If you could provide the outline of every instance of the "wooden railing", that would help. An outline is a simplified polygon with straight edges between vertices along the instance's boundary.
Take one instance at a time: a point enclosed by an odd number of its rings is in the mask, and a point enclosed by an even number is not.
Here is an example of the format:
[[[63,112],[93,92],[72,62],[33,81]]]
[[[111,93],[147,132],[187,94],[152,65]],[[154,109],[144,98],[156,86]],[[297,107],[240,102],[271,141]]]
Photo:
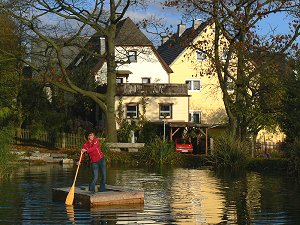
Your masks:
[[[140,96],[144,95],[151,96],[188,96],[188,89],[187,84],[171,84],[155,83],[147,84],[127,83],[117,84],[116,91],[117,95],[128,96],[134,95],[135,96]]]
[[[84,135],[82,134],[66,133],[56,133],[40,132],[36,132],[34,133],[28,130],[21,129],[16,132],[15,141],[16,144],[33,145],[49,147],[64,148],[80,148],[83,144],[85,141]]]

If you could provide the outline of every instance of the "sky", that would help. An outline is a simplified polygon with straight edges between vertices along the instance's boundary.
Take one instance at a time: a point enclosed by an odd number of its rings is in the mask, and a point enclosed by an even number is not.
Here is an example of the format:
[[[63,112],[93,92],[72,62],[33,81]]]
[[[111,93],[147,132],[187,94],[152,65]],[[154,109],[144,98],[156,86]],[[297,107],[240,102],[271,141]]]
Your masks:
[[[178,11],[175,7],[167,7],[163,8],[160,0],[153,0],[146,9],[138,8],[129,9],[126,15],[133,19],[133,21],[137,22],[143,20],[141,19],[152,17],[150,16],[155,16],[162,19],[166,24],[168,26],[172,26],[174,33],[177,29],[177,25],[181,23],[181,21],[187,25],[187,28],[191,26],[193,20],[191,19],[187,21],[181,17],[182,13]],[[272,31],[276,34],[280,33],[285,34],[289,33],[290,31],[288,24],[291,18],[283,14],[274,14],[269,16],[260,23],[259,33],[265,35],[271,35]],[[300,43],[300,39],[298,36],[297,42]],[[149,36],[146,32],[145,34]]]
[[[139,7],[129,8],[125,16],[126,17],[130,17],[133,21],[137,23],[145,18],[149,18],[153,16],[160,19],[166,26],[170,27],[174,34],[177,30],[177,25],[181,23],[181,22],[187,25],[187,28],[192,25],[192,19],[186,19],[182,18],[182,13],[178,11],[175,7],[163,7],[162,4],[165,0],[144,0],[148,3],[148,7],[144,7],[138,6]],[[275,33],[281,33],[286,34],[290,32],[289,30],[288,23],[291,20],[287,16],[276,14],[271,15],[260,24],[260,28],[259,33],[264,35],[268,35],[272,34],[271,31],[275,29]],[[144,31],[143,31],[148,38],[153,42],[155,46],[159,45],[160,43],[158,36],[154,36]],[[51,24],[51,23],[55,24],[57,21],[49,16],[45,18],[47,24]],[[297,42],[300,43],[300,39],[298,36]]]

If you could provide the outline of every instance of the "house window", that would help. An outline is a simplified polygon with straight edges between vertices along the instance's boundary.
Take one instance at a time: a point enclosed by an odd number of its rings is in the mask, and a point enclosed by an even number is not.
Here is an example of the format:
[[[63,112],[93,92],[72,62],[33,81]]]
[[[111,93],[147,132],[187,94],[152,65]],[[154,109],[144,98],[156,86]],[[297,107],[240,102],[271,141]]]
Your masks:
[[[120,77],[117,77],[116,79],[116,83],[119,84],[124,83],[124,78]]]
[[[159,118],[161,119],[168,118],[172,118],[172,104],[160,104],[159,109]]]
[[[201,123],[201,112],[199,111],[191,111],[189,114],[189,122],[197,123]]]
[[[129,118],[137,118],[138,116],[138,104],[134,104],[134,103],[132,104],[127,104],[126,107],[126,117]]]
[[[226,61],[228,57],[229,51],[228,53],[228,49],[223,49],[221,59],[224,61]],[[230,60],[230,59],[229,58],[229,60]]]
[[[206,54],[205,53],[201,51],[197,51],[196,54],[197,61],[202,61],[206,59]]]
[[[131,62],[137,62],[137,51],[128,51],[128,60]]]
[[[234,88],[235,86],[233,80],[229,77],[227,77],[227,85],[226,83],[227,87],[227,92],[232,93],[234,92]]]
[[[142,78],[142,82],[143,84],[150,83],[150,78]]]
[[[189,92],[190,91],[200,91],[200,80],[186,80],[186,83],[188,87]]]

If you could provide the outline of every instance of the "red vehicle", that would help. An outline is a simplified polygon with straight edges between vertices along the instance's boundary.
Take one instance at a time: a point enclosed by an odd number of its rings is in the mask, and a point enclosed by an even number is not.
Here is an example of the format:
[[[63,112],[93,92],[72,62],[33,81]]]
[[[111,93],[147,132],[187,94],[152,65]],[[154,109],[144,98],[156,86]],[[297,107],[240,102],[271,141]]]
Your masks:
[[[176,152],[187,153],[192,153],[193,151],[193,146],[191,142],[189,140],[185,139],[177,139],[175,140]]]

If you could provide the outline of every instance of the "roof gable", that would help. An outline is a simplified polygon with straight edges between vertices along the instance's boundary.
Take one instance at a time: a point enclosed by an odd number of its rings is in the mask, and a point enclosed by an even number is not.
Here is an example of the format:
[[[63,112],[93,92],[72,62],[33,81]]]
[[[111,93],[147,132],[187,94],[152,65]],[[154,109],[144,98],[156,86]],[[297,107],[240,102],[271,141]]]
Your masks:
[[[165,42],[165,43],[158,47],[158,51],[161,56],[168,65],[171,65],[175,60],[185,49],[189,47],[191,43],[195,40],[195,38],[199,36],[206,27],[210,24],[211,24],[211,20],[208,20],[200,25],[197,29],[192,28],[194,27],[188,28],[186,29],[182,35],[178,37],[177,33],[172,35],[169,40]]]
[[[116,37],[116,45],[119,46],[134,46],[132,45],[139,46],[152,46],[152,42],[145,36],[132,20],[128,17],[127,18],[121,21],[117,24]]]
[[[128,17],[118,22],[116,29],[116,37],[115,41],[116,41],[115,45],[124,47],[129,46],[147,46],[151,48],[161,64],[165,70],[169,73],[173,72],[166,62],[162,59],[160,55],[154,47],[152,43],[140,30],[129,17]],[[75,68],[83,65],[89,68],[93,73],[100,69],[103,64],[104,56],[100,59],[96,57],[91,55],[84,51],[81,51],[75,58],[69,68]],[[98,33],[95,33],[86,44],[86,48],[90,51],[97,52],[99,53],[101,49],[100,38],[103,36]]]

